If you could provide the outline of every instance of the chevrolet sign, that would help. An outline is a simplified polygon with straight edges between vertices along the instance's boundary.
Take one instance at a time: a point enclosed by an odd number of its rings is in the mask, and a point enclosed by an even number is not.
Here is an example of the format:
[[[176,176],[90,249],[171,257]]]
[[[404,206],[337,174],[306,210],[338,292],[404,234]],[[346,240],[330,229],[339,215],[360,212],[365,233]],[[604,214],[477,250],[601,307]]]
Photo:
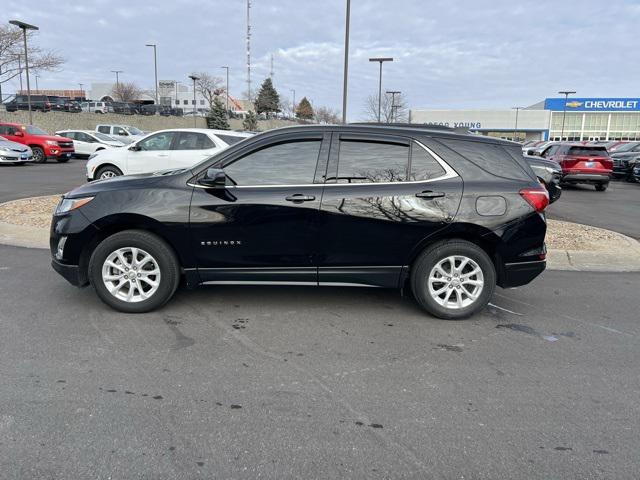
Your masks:
[[[640,111],[640,98],[581,98],[571,99],[565,103],[565,99],[561,98],[547,98],[545,101],[545,110],[562,111],[566,106],[566,110],[577,111]]]

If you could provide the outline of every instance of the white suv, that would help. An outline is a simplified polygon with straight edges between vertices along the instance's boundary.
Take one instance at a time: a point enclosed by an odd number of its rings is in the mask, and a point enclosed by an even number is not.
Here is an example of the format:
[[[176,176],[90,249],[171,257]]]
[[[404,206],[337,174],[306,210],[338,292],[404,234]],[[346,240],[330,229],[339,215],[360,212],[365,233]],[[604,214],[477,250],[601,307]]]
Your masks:
[[[55,135],[57,135],[72,139],[74,144],[75,156],[78,157],[80,156],[87,157],[96,152],[108,148],[124,146],[124,143],[109,136],[98,132],[87,130],[63,130],[55,132]]]
[[[95,102],[91,101],[89,102],[82,102],[80,105],[83,112],[100,113],[101,114],[110,113],[114,113],[113,107],[106,102]]]
[[[109,178],[122,175],[145,173],[171,169],[189,168],[207,158],[252,135],[248,133],[223,130],[201,129],[175,129],[158,131],[136,141],[124,148],[102,150],[91,155],[87,164],[87,181]]]
[[[96,131],[110,136],[126,144],[130,144],[137,140],[141,139],[147,134],[137,128],[129,125],[115,124],[100,124],[96,126]]]

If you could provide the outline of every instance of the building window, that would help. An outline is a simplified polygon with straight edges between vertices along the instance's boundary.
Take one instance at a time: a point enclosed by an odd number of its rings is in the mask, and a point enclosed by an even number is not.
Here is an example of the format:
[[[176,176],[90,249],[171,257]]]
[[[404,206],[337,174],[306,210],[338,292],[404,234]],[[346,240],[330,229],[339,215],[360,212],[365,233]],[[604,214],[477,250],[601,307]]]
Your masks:
[[[183,100],[183,105],[188,105],[188,100]]]
[[[205,103],[205,102],[202,98],[200,101],[200,105],[204,105]]]
[[[180,100],[178,99],[176,99],[175,102],[176,105],[180,105]]]
[[[191,101],[192,105],[195,105],[197,103],[195,102],[197,101],[193,100]]]

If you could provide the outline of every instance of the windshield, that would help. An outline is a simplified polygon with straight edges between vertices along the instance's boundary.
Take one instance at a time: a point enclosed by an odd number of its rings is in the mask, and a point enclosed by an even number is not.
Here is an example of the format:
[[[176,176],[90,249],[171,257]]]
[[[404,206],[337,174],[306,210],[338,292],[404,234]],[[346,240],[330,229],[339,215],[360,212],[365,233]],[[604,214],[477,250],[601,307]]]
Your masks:
[[[571,147],[568,152],[569,155],[582,156],[602,156],[607,157],[608,153],[605,147],[582,147],[579,146],[575,147]]]
[[[31,135],[41,136],[42,135],[49,135],[48,133],[41,129],[37,127],[30,125],[26,127],[26,132]]]
[[[616,153],[630,151],[639,144],[632,142],[631,142],[621,145],[614,149]]]
[[[140,130],[135,127],[130,126],[124,128],[132,135],[144,135],[144,133]]]
[[[116,140],[108,135],[98,132],[92,132],[92,135],[100,140],[105,141],[113,142],[118,140]]]

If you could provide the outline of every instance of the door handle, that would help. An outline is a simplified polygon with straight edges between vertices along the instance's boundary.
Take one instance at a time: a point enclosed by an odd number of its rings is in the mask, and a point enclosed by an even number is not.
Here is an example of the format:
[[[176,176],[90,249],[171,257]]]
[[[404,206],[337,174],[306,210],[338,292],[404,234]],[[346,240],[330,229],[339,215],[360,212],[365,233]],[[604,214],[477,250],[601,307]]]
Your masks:
[[[290,201],[295,203],[299,203],[307,201],[313,201],[315,200],[315,196],[311,196],[300,194],[296,194],[289,196],[285,197],[285,201]]]
[[[445,192],[435,192],[428,190],[418,193],[417,192],[415,196],[421,198],[430,199],[441,198],[445,196]]]

